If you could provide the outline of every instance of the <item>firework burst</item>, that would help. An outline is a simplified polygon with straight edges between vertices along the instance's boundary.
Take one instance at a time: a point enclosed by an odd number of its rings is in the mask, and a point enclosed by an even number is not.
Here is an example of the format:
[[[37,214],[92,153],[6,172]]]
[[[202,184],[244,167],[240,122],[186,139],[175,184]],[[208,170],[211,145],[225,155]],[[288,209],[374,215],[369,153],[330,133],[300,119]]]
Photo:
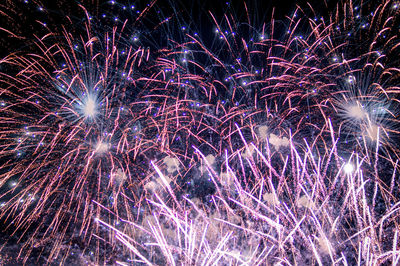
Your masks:
[[[399,51],[398,20],[398,3],[384,0],[374,6],[344,1],[328,17],[320,17],[316,11],[299,7],[286,19],[253,23],[248,3],[241,3],[246,18],[243,22],[229,6],[223,15],[208,13],[213,36],[196,26],[193,16],[177,4],[167,8],[161,3],[151,2],[140,11],[135,6],[109,1],[105,6],[121,9],[94,15],[79,5],[85,19],[76,25],[73,18],[53,29],[41,20],[45,30],[25,51],[12,52],[1,60],[0,101],[0,216],[8,234],[18,236],[23,245],[19,256],[26,262],[38,252],[49,262],[71,262],[72,253],[81,252],[79,263],[162,264],[262,264],[266,262],[285,264],[355,264],[398,263],[398,202],[399,184],[397,179],[399,70],[396,55]]]

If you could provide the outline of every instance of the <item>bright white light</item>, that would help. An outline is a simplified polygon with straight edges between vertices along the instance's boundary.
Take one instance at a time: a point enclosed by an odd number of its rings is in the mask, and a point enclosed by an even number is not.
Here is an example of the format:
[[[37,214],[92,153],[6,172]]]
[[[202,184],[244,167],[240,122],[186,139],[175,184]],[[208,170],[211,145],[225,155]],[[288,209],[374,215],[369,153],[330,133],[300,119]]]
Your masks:
[[[89,95],[84,104],[83,111],[85,117],[89,118],[93,118],[96,114],[97,110],[96,109],[96,102],[93,98],[93,97]]]
[[[368,117],[368,113],[366,111],[363,107],[356,103],[355,104],[349,105],[346,110],[347,114],[350,118],[353,118],[361,120],[367,117]]]
[[[345,164],[343,168],[343,169],[346,174],[350,174],[354,172],[354,165],[351,163],[349,162]]]
[[[347,82],[351,84],[352,84],[356,82],[356,78],[352,75],[350,75],[349,77],[348,75]]]
[[[108,144],[110,143],[105,143],[101,141],[99,141],[96,146],[95,148],[95,152],[98,153],[103,153],[108,151],[110,145]]]

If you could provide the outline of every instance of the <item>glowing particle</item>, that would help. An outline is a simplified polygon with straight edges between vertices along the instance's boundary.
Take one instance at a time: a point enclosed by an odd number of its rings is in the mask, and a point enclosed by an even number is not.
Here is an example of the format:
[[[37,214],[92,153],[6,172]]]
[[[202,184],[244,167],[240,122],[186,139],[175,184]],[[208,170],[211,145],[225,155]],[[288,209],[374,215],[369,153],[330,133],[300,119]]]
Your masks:
[[[254,146],[250,146],[244,150],[241,154],[242,157],[246,159],[251,159],[253,156],[255,152],[255,150]]]
[[[112,173],[111,176],[114,185],[115,184],[117,186],[123,185],[126,180],[127,180],[127,176],[121,168],[119,168],[115,171],[117,172]]]
[[[297,202],[297,206],[300,208],[301,207],[303,207],[315,210],[316,208],[315,203],[305,195],[303,195],[303,196],[299,198]]]
[[[261,137],[261,140],[265,140],[267,139],[268,127],[265,125],[260,126],[258,127],[256,133],[257,131],[257,135],[260,139]]]
[[[351,163],[349,162],[345,164],[343,168],[343,169],[346,174],[350,174],[353,173],[354,169],[354,165]]]
[[[280,138],[280,137],[276,135],[271,133],[269,137],[269,144],[273,145],[276,150],[277,150],[281,147],[288,147],[290,143],[288,138],[286,137]]]
[[[348,75],[347,82],[351,84],[355,82],[356,80],[354,76],[350,75],[349,77]]]
[[[215,156],[211,154],[210,154],[206,156],[205,159],[209,165],[213,165],[215,162]]]
[[[272,193],[269,193],[267,192],[263,194],[263,201],[267,203],[267,204],[271,206],[275,206],[279,204],[279,201],[276,196]]]
[[[168,156],[163,159],[164,164],[166,164],[168,173],[172,173],[176,171],[179,171],[180,167],[179,165],[180,163],[178,159]]]

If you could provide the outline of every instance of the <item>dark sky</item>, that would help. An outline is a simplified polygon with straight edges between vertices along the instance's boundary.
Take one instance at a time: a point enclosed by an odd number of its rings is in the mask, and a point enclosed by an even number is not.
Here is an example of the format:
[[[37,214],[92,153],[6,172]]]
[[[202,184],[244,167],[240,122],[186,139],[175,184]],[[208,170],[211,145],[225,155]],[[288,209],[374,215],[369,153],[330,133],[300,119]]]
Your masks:
[[[0,28],[5,29],[23,38],[16,38],[4,31],[0,32],[0,57],[3,57],[11,52],[27,48],[34,36],[42,36],[45,32],[43,26],[38,22],[45,22],[53,29],[61,29],[60,25],[70,24],[67,17],[71,17],[74,21],[84,20],[84,14],[77,4],[82,3],[92,15],[99,16],[106,14],[110,16],[116,15],[122,18],[132,19],[137,14],[131,14],[127,11],[123,10],[124,5],[128,10],[131,5],[135,5],[135,11],[144,9],[151,0],[145,0],[133,1],[127,0],[115,1],[115,4],[110,4],[111,1],[93,0],[84,0],[80,1],[68,0],[5,0],[6,3],[0,4]],[[221,0],[157,0],[154,6],[153,10],[162,10],[166,15],[177,11],[187,19],[195,22],[199,27],[207,29],[211,25],[208,10],[220,18],[225,14],[229,5],[229,10],[234,13],[238,20],[246,21],[246,14],[244,6],[244,0],[233,0],[229,1]],[[313,0],[309,1],[303,0],[246,0],[251,22],[259,25],[264,21],[269,21],[274,7],[274,18],[281,19],[292,14],[297,4],[303,7],[308,8],[307,2],[312,2],[311,6],[317,11],[319,15],[326,15],[334,9],[338,0]],[[152,15],[148,15],[148,21],[153,21]],[[174,10],[172,6],[176,7]]]

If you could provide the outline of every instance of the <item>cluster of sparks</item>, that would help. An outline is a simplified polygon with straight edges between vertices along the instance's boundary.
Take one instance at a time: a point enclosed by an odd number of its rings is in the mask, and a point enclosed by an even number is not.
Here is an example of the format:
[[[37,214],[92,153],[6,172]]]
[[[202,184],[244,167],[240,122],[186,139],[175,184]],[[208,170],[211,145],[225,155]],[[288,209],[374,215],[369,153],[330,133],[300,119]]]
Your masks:
[[[142,21],[157,8],[157,2],[150,2],[142,12],[111,0],[108,4],[135,11],[132,19],[123,20],[116,17],[112,26],[96,27],[97,18],[81,7],[86,16],[82,33],[74,34],[65,27],[57,32],[41,21],[48,32],[34,41],[35,53],[14,52],[0,60],[0,218],[8,233],[19,237],[23,244],[19,257],[26,262],[37,250],[48,261],[68,262],[79,242],[82,247],[81,262],[160,265],[227,265],[276,263],[282,265],[376,265],[382,263],[400,264],[398,236],[400,216],[398,165],[400,70],[399,4],[395,1],[383,0],[372,8],[347,1],[340,2],[336,11],[326,18],[298,9],[283,21],[269,20],[258,26],[252,24],[247,6],[242,3],[248,21],[238,21],[229,10],[221,17],[208,14],[214,26],[214,41],[207,40],[176,12],[145,30]]]

